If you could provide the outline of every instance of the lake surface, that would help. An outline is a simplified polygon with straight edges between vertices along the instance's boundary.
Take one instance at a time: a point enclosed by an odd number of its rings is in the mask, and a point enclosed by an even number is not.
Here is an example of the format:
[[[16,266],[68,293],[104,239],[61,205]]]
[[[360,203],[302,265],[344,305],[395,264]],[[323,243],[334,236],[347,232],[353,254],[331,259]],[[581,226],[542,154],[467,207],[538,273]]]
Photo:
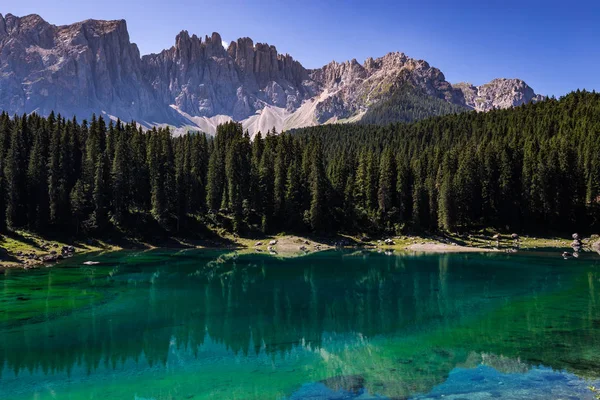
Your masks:
[[[0,276],[0,399],[382,399],[592,399],[587,386],[600,383],[600,291],[600,258],[587,254],[577,260],[563,260],[558,253],[393,255],[331,251],[283,261],[266,255],[242,255],[213,251],[171,251],[120,252],[69,259],[56,267],[25,271],[11,270]],[[88,258],[103,262],[93,267],[80,265]]]

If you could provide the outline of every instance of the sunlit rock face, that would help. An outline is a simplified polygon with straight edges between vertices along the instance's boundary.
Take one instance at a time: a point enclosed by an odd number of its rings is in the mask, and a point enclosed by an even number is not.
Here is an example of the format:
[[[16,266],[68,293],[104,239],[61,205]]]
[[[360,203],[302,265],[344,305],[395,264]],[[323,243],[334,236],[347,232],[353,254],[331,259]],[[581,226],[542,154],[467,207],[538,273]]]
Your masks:
[[[480,111],[514,106],[541,99],[523,81],[516,79],[498,79],[478,87],[467,84],[450,85],[440,70],[423,61],[395,52],[376,59],[369,58],[362,64],[355,60],[339,63],[334,61],[320,68],[311,70],[305,68],[288,54],[280,54],[274,46],[244,38],[232,41],[226,49],[218,32],[202,38],[184,31],[177,35],[174,46],[159,53],[141,56],[136,45],[131,43],[125,21],[88,20],[65,26],[51,25],[36,14],[20,17],[8,14],[0,17],[0,109],[16,114],[36,112],[47,116],[52,110],[68,117],[76,115],[84,119],[95,113],[125,120],[135,120],[146,126],[167,124],[182,129],[196,128],[212,133],[218,123],[231,119],[241,122],[252,133],[274,128],[278,131],[333,122],[358,121],[371,106],[388,97],[394,88],[408,86],[418,90],[421,94]]]
[[[452,86],[461,91],[466,105],[471,108],[478,111],[489,111],[493,109],[501,109],[508,108],[542,100],[543,96],[535,94],[534,90],[523,81],[519,79],[495,79],[488,83],[477,87],[469,83],[459,83]]]

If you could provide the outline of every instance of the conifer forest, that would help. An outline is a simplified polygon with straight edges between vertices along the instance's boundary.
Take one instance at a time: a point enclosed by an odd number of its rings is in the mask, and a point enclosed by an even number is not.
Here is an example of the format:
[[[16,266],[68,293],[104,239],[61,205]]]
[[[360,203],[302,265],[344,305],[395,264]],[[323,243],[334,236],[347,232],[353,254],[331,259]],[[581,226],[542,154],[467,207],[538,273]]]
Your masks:
[[[214,137],[195,132],[175,137],[166,127],[144,131],[134,123],[110,122],[95,116],[83,122],[53,114],[46,119],[36,115],[0,116],[0,229],[24,229],[36,232],[60,231],[72,234],[101,235],[114,229],[134,234],[151,227],[174,233],[186,233],[193,224],[218,226],[239,234],[252,232],[377,233],[464,231],[487,227],[503,230],[590,230],[600,228],[600,94],[578,91],[564,97],[487,113],[465,112],[426,119],[418,122],[383,125],[359,124],[332,124],[280,133],[271,131],[251,137],[235,122],[220,124]]]

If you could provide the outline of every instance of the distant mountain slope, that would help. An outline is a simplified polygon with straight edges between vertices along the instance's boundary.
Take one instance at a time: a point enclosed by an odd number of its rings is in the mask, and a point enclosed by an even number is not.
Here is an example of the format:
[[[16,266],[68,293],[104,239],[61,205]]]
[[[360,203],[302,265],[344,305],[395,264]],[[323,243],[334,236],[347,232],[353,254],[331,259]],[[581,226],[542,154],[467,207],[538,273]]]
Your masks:
[[[37,15],[21,17],[0,14],[0,109],[17,114],[36,112],[46,116],[53,110],[67,116],[77,115],[84,117],[96,112],[125,120],[135,120],[146,126],[171,125],[182,130],[198,128],[212,134],[219,123],[232,119],[241,122],[252,133],[273,128],[279,130],[336,122],[359,121],[364,117],[369,121],[411,120],[466,109],[486,110],[522,104],[540,98],[521,80],[495,80],[479,87],[466,84],[451,85],[440,70],[421,60],[415,60],[402,53],[390,53],[377,59],[369,58],[362,65],[355,60],[340,63],[332,62],[319,69],[306,69],[289,55],[279,54],[274,46],[254,42],[249,38],[240,38],[225,49],[218,33],[201,38],[183,31],[176,37],[174,46],[159,53],[141,57],[137,46],[130,41],[125,20],[107,21],[89,20],[65,26],[53,26]],[[399,87],[412,88],[409,92],[395,93]]]
[[[410,86],[403,86],[392,91],[388,98],[383,99],[370,107],[360,121],[361,123],[374,124],[387,124],[395,122],[409,122],[423,119],[434,116],[438,116],[462,112],[469,110],[469,106],[455,104],[426,94]]]

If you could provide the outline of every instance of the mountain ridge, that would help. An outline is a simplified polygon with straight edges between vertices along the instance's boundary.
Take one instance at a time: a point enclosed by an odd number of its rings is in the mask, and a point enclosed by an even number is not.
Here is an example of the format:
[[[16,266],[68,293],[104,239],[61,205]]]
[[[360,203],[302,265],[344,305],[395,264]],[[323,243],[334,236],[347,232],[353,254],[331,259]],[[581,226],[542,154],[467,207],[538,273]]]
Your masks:
[[[68,25],[52,25],[36,14],[20,17],[0,14],[0,108],[11,113],[39,113],[47,116],[52,110],[67,115],[89,115],[94,112],[125,120],[135,120],[146,127],[171,125],[181,130],[199,129],[212,134],[219,123],[231,119],[241,122],[252,134],[274,128],[278,131],[335,122],[357,122],[376,104],[393,97],[392,88],[409,85],[424,96],[442,100],[468,110],[486,111],[495,108],[504,108],[542,99],[521,79],[497,79],[479,87],[464,83],[450,84],[442,72],[425,61],[411,58],[400,52],[391,52],[381,57],[366,59],[362,65],[354,59],[340,63],[333,61],[320,68],[308,69],[288,54],[279,54],[275,46],[243,37],[231,42],[226,50],[223,46],[221,36],[215,32],[203,38],[184,30],[177,35],[173,46],[158,53],[141,55],[137,45],[131,42],[125,19],[108,21],[91,19]]]

